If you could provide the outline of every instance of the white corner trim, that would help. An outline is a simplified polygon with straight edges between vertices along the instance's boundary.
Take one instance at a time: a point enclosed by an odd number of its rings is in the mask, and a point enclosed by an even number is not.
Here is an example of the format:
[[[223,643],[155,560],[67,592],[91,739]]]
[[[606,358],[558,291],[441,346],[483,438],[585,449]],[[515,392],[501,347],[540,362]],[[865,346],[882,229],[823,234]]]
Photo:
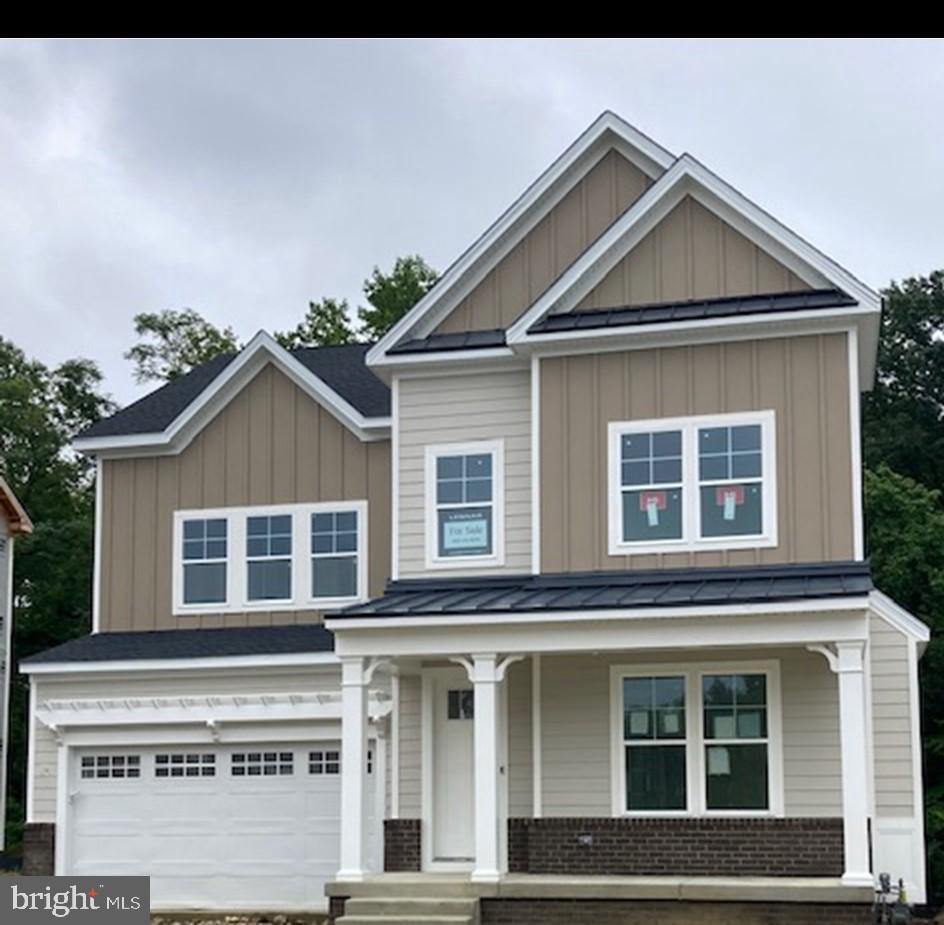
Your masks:
[[[99,674],[110,674],[175,671],[198,671],[244,669],[262,669],[288,667],[323,667],[337,668],[341,663],[334,652],[302,652],[279,654],[162,659],[136,659],[105,661],[44,662],[22,664],[20,671],[31,676],[46,675]]]
[[[409,333],[415,331],[431,314],[439,317],[453,307],[477,284],[487,271],[505,256],[601,158],[612,145],[654,180],[671,166],[676,157],[613,113],[604,111],[446,271],[430,292],[413,307],[366,355],[367,366],[372,366],[401,361],[402,357],[386,357],[387,351]],[[613,144],[605,144],[608,136]]]
[[[730,223],[737,222],[739,231],[783,261],[811,285],[831,284],[849,293],[865,308],[876,314],[882,309],[879,295],[745,197],[686,153],[616,221],[508,330],[507,341],[510,346],[545,339],[543,335],[528,335],[528,328],[553,309],[566,310],[574,305],[687,194],[691,194]]]
[[[532,654],[531,659],[531,665],[532,747],[532,812],[534,818],[541,818],[543,814],[543,764],[542,709],[542,658],[540,654]]]
[[[93,634],[100,632],[101,628],[101,592],[103,524],[104,467],[102,457],[97,457],[95,461],[96,466],[95,475],[94,544],[92,619],[92,625],[91,630]]]
[[[540,406],[540,357],[534,354],[531,359],[531,401],[530,414],[531,436],[531,546],[532,574],[540,574],[541,568],[541,457]]]
[[[778,541],[776,447],[776,416],[773,410],[755,411],[629,421],[611,421],[608,426],[607,457],[607,473],[608,551],[613,556],[659,552],[749,549],[775,547]],[[710,537],[701,537],[701,517],[699,463],[697,437],[699,429],[707,427],[729,427],[748,424],[761,426],[762,476],[761,480],[763,529],[759,535]],[[624,434],[680,430],[682,441],[682,536],[678,539],[632,542],[623,539],[623,489],[621,475],[621,439]],[[726,480],[705,480],[705,485],[756,480],[731,478]],[[639,487],[643,490],[659,491],[658,485]]]
[[[391,384],[391,541],[391,579],[396,581],[399,577],[399,568],[400,553],[399,549],[400,535],[399,513],[400,509],[400,461],[399,457],[400,449],[399,401],[400,381],[399,376],[394,375]]]
[[[37,821],[35,816],[36,738],[36,679],[30,675],[29,680],[29,711],[27,723],[28,743],[26,789],[26,823]],[[24,667],[23,672],[29,669]]]
[[[79,438],[71,444],[77,452],[126,454],[137,451],[179,453],[185,448],[209,418],[219,412],[238,392],[240,388],[268,362],[273,362],[280,371],[363,441],[386,439],[390,418],[367,418],[281,346],[267,332],[260,330],[242,350],[206,388],[161,432],[131,435]]]
[[[438,570],[468,568],[497,568],[505,565],[505,499],[504,495],[505,473],[504,439],[426,445],[425,449],[424,472],[425,542],[425,567],[429,570]],[[438,507],[436,495],[436,463],[439,456],[464,455],[487,454],[492,456],[492,502],[469,503],[470,507],[492,507],[492,552],[487,555],[440,557],[438,550]]]
[[[852,327],[847,331],[849,394],[850,437],[852,477],[851,481],[853,522],[853,555],[856,560],[864,560],[864,525],[861,432],[861,403],[858,348],[858,328]]]
[[[908,645],[909,699],[913,779],[914,819],[912,840],[914,864],[913,876],[915,881],[911,886],[910,901],[920,903],[926,902],[927,896],[926,881],[925,802],[924,797],[923,764],[918,664],[920,654],[918,650],[918,641],[914,639]]]
[[[886,594],[878,590],[873,590],[869,595],[869,606],[872,612],[881,618],[891,626],[922,645],[930,640],[930,629],[925,623],[902,607]]]

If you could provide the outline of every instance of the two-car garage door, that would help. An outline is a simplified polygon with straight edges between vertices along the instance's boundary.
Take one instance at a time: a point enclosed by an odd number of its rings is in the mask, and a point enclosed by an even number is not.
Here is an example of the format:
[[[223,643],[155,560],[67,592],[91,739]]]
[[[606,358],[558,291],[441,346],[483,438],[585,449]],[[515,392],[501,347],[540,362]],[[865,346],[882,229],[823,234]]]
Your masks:
[[[324,906],[323,884],[337,873],[339,852],[340,746],[339,741],[306,743],[270,743],[243,745],[94,749],[76,751],[72,765],[69,801],[66,870],[76,875],[150,875],[152,908],[309,909]],[[377,850],[376,813],[369,813],[370,845]],[[368,784],[368,805],[373,808],[372,782]],[[369,767],[368,782],[374,780],[373,768]]]

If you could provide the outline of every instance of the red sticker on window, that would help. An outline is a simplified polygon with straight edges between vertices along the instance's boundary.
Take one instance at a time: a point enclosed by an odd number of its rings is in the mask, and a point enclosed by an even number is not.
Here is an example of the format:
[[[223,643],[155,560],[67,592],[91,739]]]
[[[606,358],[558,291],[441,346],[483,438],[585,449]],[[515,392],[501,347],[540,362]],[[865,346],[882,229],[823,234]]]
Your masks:
[[[667,505],[667,491],[644,491],[640,493],[640,510],[646,511],[653,503],[658,510],[664,510]]]
[[[744,485],[726,485],[716,487],[716,504],[723,507],[727,502],[729,496],[733,496],[734,504],[739,505],[744,503]]]

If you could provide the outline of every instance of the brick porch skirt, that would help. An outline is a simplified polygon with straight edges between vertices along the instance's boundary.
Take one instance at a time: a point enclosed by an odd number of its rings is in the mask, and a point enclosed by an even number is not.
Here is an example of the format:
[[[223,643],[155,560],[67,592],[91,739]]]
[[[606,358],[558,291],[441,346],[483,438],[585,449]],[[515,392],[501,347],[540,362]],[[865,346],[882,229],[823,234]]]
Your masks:
[[[648,819],[602,818],[509,819],[509,871],[515,873],[593,875],[642,875],[830,877],[843,874],[843,828],[841,819],[821,818],[676,818]]]
[[[843,869],[843,820],[831,818],[697,818],[630,819],[620,818],[514,818],[508,822],[509,871],[515,873],[596,875],[783,876],[841,876]],[[384,825],[385,871],[420,871],[421,862],[421,828],[419,819],[387,820]]]

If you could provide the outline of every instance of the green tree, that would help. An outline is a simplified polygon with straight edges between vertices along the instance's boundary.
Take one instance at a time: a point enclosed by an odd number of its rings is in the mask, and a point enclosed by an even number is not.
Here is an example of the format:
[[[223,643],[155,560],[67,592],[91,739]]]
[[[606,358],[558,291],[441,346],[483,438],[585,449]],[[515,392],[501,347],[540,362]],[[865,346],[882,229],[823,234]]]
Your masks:
[[[219,329],[191,308],[178,310],[169,309],[154,313],[139,313],[134,317],[135,333],[142,339],[124,355],[134,363],[136,380],[141,383],[153,380],[171,380],[218,355],[238,351],[239,344],[231,327]]]
[[[285,332],[275,332],[274,337],[286,349],[348,344],[355,341],[355,334],[349,319],[349,307],[346,300],[327,297],[317,301],[310,301],[305,317],[293,330]]]
[[[14,594],[17,605],[14,624],[8,760],[8,844],[15,847],[21,830],[25,790],[26,722],[28,684],[16,670],[19,659],[87,632],[90,626],[94,497],[93,469],[89,461],[68,451],[69,443],[76,433],[115,409],[113,403],[101,393],[102,376],[93,362],[72,359],[52,369],[28,357],[12,343],[0,338],[0,471],[24,505],[34,523],[34,534],[17,539],[15,550]]]
[[[944,271],[935,271],[925,277],[917,277],[893,284],[884,291],[885,303],[878,354],[876,384],[864,402],[863,437],[865,464],[873,468],[883,462],[899,473],[910,476],[931,487],[944,488]]]
[[[369,305],[358,308],[358,314],[361,324],[360,332],[367,340],[378,340],[408,312],[435,284],[438,274],[418,254],[397,258],[391,271],[385,274],[377,266],[363,284],[363,291]]]

